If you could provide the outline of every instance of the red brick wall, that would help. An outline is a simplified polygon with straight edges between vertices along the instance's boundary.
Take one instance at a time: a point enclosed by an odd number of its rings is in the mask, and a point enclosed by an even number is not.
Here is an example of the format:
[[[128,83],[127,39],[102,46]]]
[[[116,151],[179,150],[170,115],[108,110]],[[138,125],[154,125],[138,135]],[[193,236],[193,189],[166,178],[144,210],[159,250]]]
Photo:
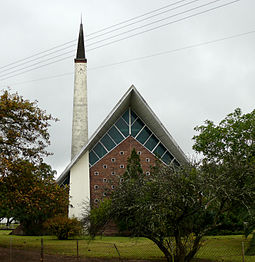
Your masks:
[[[99,161],[95,165],[90,168],[90,197],[92,206],[95,202],[95,199],[101,200],[106,196],[102,195],[112,190],[112,185],[116,186],[119,182],[121,177],[126,169],[127,163],[127,159],[130,157],[132,149],[135,148],[137,152],[141,152],[140,157],[141,161],[141,165],[143,169],[144,173],[149,172],[151,166],[153,166],[155,162],[155,158],[153,154],[137,141],[133,137],[129,136],[115,148],[111,152],[107,154]],[[120,168],[120,164],[124,166],[124,168]],[[115,159],[115,162],[112,162],[112,159]],[[120,154],[120,152],[124,152],[124,154]],[[94,175],[97,171],[98,175]],[[115,172],[114,176],[111,172]],[[99,188],[95,188],[96,185]],[[103,166],[106,165],[106,168]]]

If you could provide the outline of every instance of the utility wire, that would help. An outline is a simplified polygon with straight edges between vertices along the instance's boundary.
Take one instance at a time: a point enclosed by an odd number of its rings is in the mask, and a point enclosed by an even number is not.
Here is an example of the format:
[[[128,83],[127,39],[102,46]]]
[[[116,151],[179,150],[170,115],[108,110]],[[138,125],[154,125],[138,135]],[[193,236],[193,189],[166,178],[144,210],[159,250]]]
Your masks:
[[[193,0],[191,1],[178,6],[164,11],[157,14],[152,15],[131,23],[125,25],[112,30],[93,37],[87,39],[87,41],[93,40],[94,39],[108,34],[116,31],[130,26],[144,21],[152,18],[169,12],[185,6],[190,4],[193,3],[200,1],[201,0]],[[221,1],[223,0],[219,0],[217,1]],[[169,18],[171,18],[170,16]]]
[[[4,70],[0,70],[0,74],[3,72],[5,72],[15,68],[19,67],[23,65],[37,60],[48,56],[59,52],[70,48],[71,47],[77,46],[75,45],[77,44],[73,44],[64,48],[62,48],[58,50],[45,55],[43,55],[39,57],[35,58],[25,62],[21,63],[18,65],[10,67],[9,68]],[[64,54],[60,54],[59,56],[66,54],[67,53],[62,53]],[[54,57],[53,58],[49,58],[49,59],[53,59]],[[75,50],[70,51],[72,52]],[[71,52],[66,52],[69,53]],[[43,62],[42,60],[41,62]],[[1,78],[1,75],[0,76]]]
[[[72,53],[73,53],[74,50],[70,50],[72,51],[68,51],[64,53],[57,55],[41,61],[37,62],[22,68],[11,71],[7,73],[3,74],[0,75],[0,78],[11,74],[16,72],[21,71],[23,70],[34,66],[48,61],[62,56],[65,55]],[[61,60],[58,60],[56,61],[55,62],[59,61],[63,61]]]
[[[118,62],[104,65],[90,68],[89,67],[87,71],[100,69],[114,66],[118,65],[132,62],[147,59],[153,58],[155,57],[169,54],[179,52],[190,49],[207,45],[213,44],[215,43],[224,41],[241,37],[253,34],[255,33],[255,30],[251,30],[253,31],[250,31],[225,37],[217,39],[199,43],[186,46],[183,47],[156,53],[150,55],[138,57],[131,59],[125,60]],[[70,73],[66,73],[43,78],[36,79],[24,82],[17,83],[11,84],[9,85],[18,85],[31,82],[39,81],[56,78],[74,74],[75,73],[68,72]],[[6,86],[0,86],[2,87],[0,88],[4,87]]]
[[[176,2],[151,11],[146,13],[132,18],[118,23],[104,28],[87,35],[85,36],[87,37],[109,29],[117,26],[131,21],[147,15],[158,11],[182,2],[186,1],[188,0],[181,0]],[[66,45],[77,41],[77,39],[76,39],[69,41],[60,45],[58,45],[52,48],[36,53],[35,54],[19,60],[17,60],[4,66],[0,67],[0,69],[5,68],[17,63],[28,59],[36,56],[50,51]]]
[[[21,66],[40,59],[51,55],[67,49],[76,45],[77,44],[73,44],[68,46],[41,56],[35,58],[32,57],[38,56],[40,53],[38,53],[25,59],[24,58],[25,62],[20,61],[22,60],[17,60],[22,63],[17,64],[16,62],[14,66],[10,67],[8,67],[14,63],[9,64],[7,69],[3,70],[2,71],[0,67],[0,74],[2,74],[2,73]],[[154,15],[132,23],[118,28],[91,38],[88,38],[87,41],[88,42],[94,39],[113,32],[124,28],[129,26],[151,18],[162,14],[163,13],[169,12],[171,11],[192,3],[196,2],[201,0],[193,0],[189,2],[176,7],[158,14]],[[188,0],[181,0],[159,9],[167,8],[167,7],[175,5],[179,3]],[[145,16],[145,14],[128,20],[129,21]],[[117,25],[126,23],[126,21],[120,23],[113,26],[111,27],[116,27]],[[61,45],[50,49],[51,50],[53,50],[57,48],[63,46]],[[153,13],[159,10],[160,9],[155,10],[148,13]],[[43,52],[41,53],[47,53],[49,50],[47,50]],[[105,31],[105,29],[104,29],[96,32],[96,33],[100,31]],[[62,45],[66,45],[68,43],[66,43]],[[7,66],[3,67],[1,68],[6,68]],[[101,42],[104,41],[103,39]],[[75,40],[71,41],[72,42]],[[34,59],[29,59],[32,58]]]
[[[102,29],[92,33],[88,35],[87,36],[87,37],[101,32],[112,28],[117,26],[120,25],[127,23],[134,20],[145,16],[156,12],[162,10],[166,8],[174,5],[179,3],[187,1],[188,0],[180,0],[182,1],[178,1],[174,3],[170,4],[167,5],[157,9],[151,11],[135,17],[126,20],[113,25],[108,27],[106,27]]]
[[[133,37],[165,26],[184,20],[216,9],[232,4],[241,0],[234,0],[234,1],[211,8],[194,14],[178,19],[174,21],[169,22],[165,24],[154,27],[141,32],[136,33],[126,37],[119,39],[113,41],[87,50],[88,52],[114,43]],[[24,70],[34,65],[36,64],[34,64],[29,66],[16,70],[0,76],[5,78],[0,79],[0,81],[2,81],[12,77],[17,76],[24,73],[52,64],[58,62],[62,61],[71,57],[70,55],[69,57],[63,58],[44,65],[27,70],[17,74],[6,77],[5,76],[9,75],[9,74]],[[62,55],[59,55],[49,59],[43,61],[43,62],[47,62],[47,61],[55,58],[60,56]],[[70,51],[65,53],[63,54],[66,54],[74,51]],[[221,0],[216,0],[212,2],[216,2]],[[88,46],[95,44],[93,43],[89,45]],[[42,62],[38,62],[37,64],[41,63]]]
[[[140,29],[169,19],[177,16],[180,15],[190,12],[217,2],[221,1],[223,0],[215,0],[208,3],[189,9],[178,13],[149,23],[120,33],[113,36],[108,37],[98,41],[92,43],[86,46],[89,46],[97,44],[117,37],[134,31]],[[216,9],[232,4],[241,0],[234,0],[234,1],[215,7],[198,13],[194,14],[191,15],[177,20],[166,24],[155,27],[155,29],[159,28],[163,26],[167,25],[184,20],[191,17]],[[137,34],[139,34],[153,30],[154,30],[154,28],[152,28],[147,31],[143,31],[139,33]]]
[[[103,42],[108,40],[131,32],[151,25],[155,23],[161,22],[161,21],[172,18],[181,14],[183,14],[197,9],[223,0],[215,0],[209,3],[193,8],[187,10],[173,15],[153,22],[140,26],[113,36],[108,37],[99,41],[97,41],[87,45],[87,47]],[[5,74],[1,74],[3,73],[10,70],[21,66],[48,56],[59,52],[67,49],[76,45],[74,44],[68,46],[44,55],[19,64],[8,68],[4,70],[0,70],[0,77],[13,73],[14,71]],[[195,2],[200,1],[201,0],[194,0],[189,2],[171,9],[163,12],[168,12],[173,10]],[[26,68],[31,67],[39,63],[42,63],[48,60],[44,60],[44,61],[39,62],[17,70],[18,71],[20,71]],[[71,50],[71,51],[64,53],[54,57],[47,59],[51,60],[57,57],[65,55],[65,54],[73,52],[75,50]],[[117,29],[111,31],[100,35],[95,37],[99,37],[103,35],[107,34],[120,29],[121,28],[117,28]],[[179,1],[167,6],[171,6],[184,1]],[[32,57],[36,56],[37,55],[33,55],[23,60],[27,60]],[[131,24],[134,24],[140,22],[141,20],[134,23]],[[122,28],[132,25],[130,24],[127,25]],[[115,43],[117,41],[114,41],[109,44]],[[57,49],[55,48],[57,47],[50,49],[51,50]],[[68,44],[67,43],[64,44],[59,46],[61,46]],[[42,52],[43,53],[47,52],[50,50]],[[153,17],[161,14],[162,13],[153,16]],[[173,23],[178,21],[174,21],[171,23]],[[146,31],[145,31],[141,33],[148,32]],[[92,39],[88,39],[87,41],[88,41]],[[98,47],[93,49],[93,50],[98,48]],[[117,42],[120,41],[119,39]],[[133,35],[134,36],[138,34]],[[236,0],[239,1],[241,0]],[[147,19],[149,18],[144,18]]]
[[[59,47],[61,47],[68,44],[73,42],[77,40],[73,40],[68,42],[67,42],[63,44],[59,45],[49,49],[35,54],[19,60],[17,60],[14,62],[8,64],[4,66],[0,67],[0,69],[4,68],[17,63],[21,61],[23,61],[38,55],[41,54],[42,54],[55,49]]]
[[[88,52],[94,50],[95,50],[102,47],[110,45],[114,43],[119,42],[123,40],[128,39],[141,34],[158,29],[159,28],[185,20],[195,16],[203,14],[217,9],[234,3],[239,1],[241,0],[234,0],[234,1],[218,6],[193,14],[176,20],[160,25],[143,31],[130,35],[126,37],[115,40],[99,46],[87,50]]]

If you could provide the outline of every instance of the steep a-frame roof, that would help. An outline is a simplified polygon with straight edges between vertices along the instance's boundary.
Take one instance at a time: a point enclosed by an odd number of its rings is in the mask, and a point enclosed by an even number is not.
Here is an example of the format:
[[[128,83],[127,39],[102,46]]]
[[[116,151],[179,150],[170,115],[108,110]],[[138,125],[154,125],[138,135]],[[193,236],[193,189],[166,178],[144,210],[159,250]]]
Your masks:
[[[188,162],[188,161],[184,153],[166,129],[152,110],[144,99],[133,85],[132,85],[116,105],[110,113],[91,137],[86,145],[82,149],[78,155],[74,157],[70,164],[66,168],[57,180],[58,183],[62,183],[64,181],[70,170],[75,164],[83,155],[87,151],[92,149],[99,140],[125,111],[130,106],[143,121],[148,127],[159,139],[164,145],[171,153],[180,164],[184,164]]]

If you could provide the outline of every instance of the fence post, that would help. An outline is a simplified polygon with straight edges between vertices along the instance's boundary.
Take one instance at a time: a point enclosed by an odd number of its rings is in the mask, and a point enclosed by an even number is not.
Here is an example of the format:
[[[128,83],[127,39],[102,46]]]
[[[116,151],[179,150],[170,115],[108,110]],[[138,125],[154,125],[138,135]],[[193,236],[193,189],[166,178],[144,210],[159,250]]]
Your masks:
[[[10,262],[12,262],[12,235],[10,238]]]
[[[121,256],[119,251],[116,245],[114,243],[114,246],[119,256],[119,260],[121,261]]]
[[[79,249],[78,238],[76,242],[77,256],[77,260],[79,260]]]
[[[44,249],[43,238],[41,238],[41,256],[40,261],[43,262],[44,256]]]
[[[245,262],[245,254],[244,243],[242,240],[242,262]]]

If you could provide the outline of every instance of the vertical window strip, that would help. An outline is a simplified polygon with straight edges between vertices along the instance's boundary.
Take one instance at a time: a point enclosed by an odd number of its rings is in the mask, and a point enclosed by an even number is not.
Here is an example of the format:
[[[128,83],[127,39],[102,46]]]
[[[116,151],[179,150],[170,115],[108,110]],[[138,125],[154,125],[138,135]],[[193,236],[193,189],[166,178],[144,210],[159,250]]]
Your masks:
[[[168,151],[167,149],[162,155],[161,158],[165,157],[164,156]]]
[[[99,142],[106,151],[106,155],[109,151],[104,145],[101,141],[101,139]]]
[[[129,135],[131,135],[131,109],[129,106]]]
[[[108,135],[115,145],[113,148],[114,150],[114,147],[118,146],[117,145],[117,144],[113,139],[108,132],[106,134]],[[112,150],[112,149],[111,148],[111,150]]]
[[[133,125],[139,117],[138,117],[132,122],[134,123],[130,125],[133,126]]]
[[[119,117],[128,125],[129,125],[125,120],[123,117],[124,116]],[[116,121],[117,122],[119,119]]]
[[[122,118],[123,121],[128,125],[130,124],[128,123],[127,123],[125,119],[124,120],[123,116],[119,117]],[[116,121],[117,122],[119,119]]]
[[[117,121],[114,123],[114,126],[122,136],[124,140],[126,138],[115,124]],[[118,120],[119,120],[119,119],[118,118]],[[123,140],[122,139],[122,141],[123,141]]]
[[[150,139],[153,134],[152,132],[151,134],[143,144],[144,146],[146,144],[149,139]]]
[[[94,151],[92,152],[99,158],[95,163],[99,160],[101,159],[96,153],[93,149],[95,148],[93,147],[94,148],[90,151]]]
[[[144,125],[141,129],[137,134],[135,137],[136,139],[137,137],[142,131],[146,126],[145,123]]]
[[[151,151],[152,152],[156,149],[159,144],[161,143],[160,140],[159,141],[156,145]],[[154,136],[157,138],[155,135]],[[155,154],[154,153],[154,155],[155,155]]]

